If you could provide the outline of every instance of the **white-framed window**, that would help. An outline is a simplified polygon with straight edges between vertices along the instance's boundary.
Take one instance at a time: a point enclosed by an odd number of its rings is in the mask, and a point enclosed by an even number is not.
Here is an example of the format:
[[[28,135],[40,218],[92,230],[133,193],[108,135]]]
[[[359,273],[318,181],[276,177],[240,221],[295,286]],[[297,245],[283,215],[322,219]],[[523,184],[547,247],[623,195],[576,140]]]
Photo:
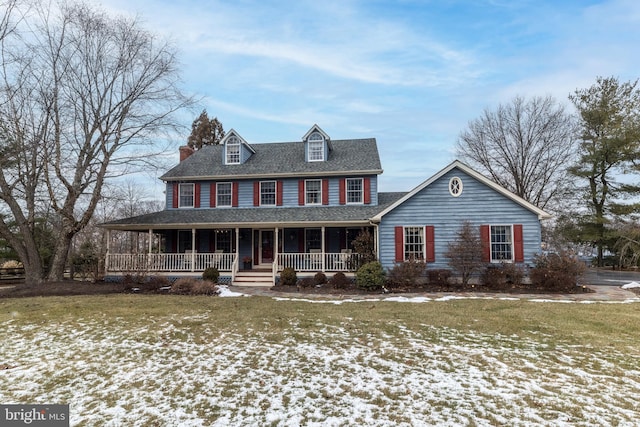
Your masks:
[[[232,184],[229,182],[222,182],[216,184],[216,206],[221,207],[232,207]]]
[[[324,140],[321,134],[316,131],[309,136],[307,144],[308,144],[308,161],[324,161]]]
[[[276,206],[276,181],[260,181],[260,206]]]
[[[314,249],[316,250],[322,248],[322,233],[320,228],[311,228],[305,229],[305,233],[306,247],[307,251]]]
[[[232,252],[231,240],[232,236],[231,230],[226,229],[224,230],[215,230],[215,251],[221,251],[224,253],[228,253]]]
[[[225,143],[226,157],[226,164],[240,164],[240,140],[235,136],[230,136]]]
[[[321,180],[305,180],[305,204],[309,205],[318,204],[322,204],[322,184]]]
[[[425,240],[424,231],[424,227],[404,227],[404,260],[424,260],[424,246]]]
[[[449,182],[449,190],[450,194],[454,197],[459,197],[462,193],[463,189],[463,185],[462,180],[458,177],[452,177]]]
[[[508,262],[513,261],[513,234],[511,225],[490,225],[490,237],[491,259],[492,262]]]
[[[194,183],[184,183],[179,185],[179,207],[184,208],[188,207],[193,209],[194,205]]]
[[[349,204],[359,204],[363,203],[363,178],[346,178],[346,202]]]

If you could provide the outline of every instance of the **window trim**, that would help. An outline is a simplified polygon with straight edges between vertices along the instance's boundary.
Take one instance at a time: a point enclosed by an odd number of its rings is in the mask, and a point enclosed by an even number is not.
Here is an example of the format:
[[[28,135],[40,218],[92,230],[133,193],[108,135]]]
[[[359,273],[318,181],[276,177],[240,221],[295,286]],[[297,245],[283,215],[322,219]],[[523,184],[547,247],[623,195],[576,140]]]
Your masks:
[[[231,136],[225,143],[225,164],[230,165],[241,164],[241,143],[239,138],[235,136]],[[237,153],[230,153],[229,150],[230,147],[237,148]],[[232,155],[234,160],[237,155],[237,161],[231,161]]]
[[[406,256],[408,255],[407,248],[408,245],[420,245],[422,257],[414,257],[414,260],[425,262],[427,250],[426,245],[426,233],[425,226],[403,226],[403,257],[404,261],[409,261],[411,258],[411,256]],[[406,238],[410,235],[407,232],[408,229],[415,229],[419,231],[418,234],[422,241],[421,243],[408,243]]]
[[[325,141],[323,136],[319,132],[315,131],[308,137],[307,142],[307,158],[309,162],[325,161]],[[311,156],[313,152],[314,156]]]
[[[456,176],[453,176],[449,181],[449,191],[450,195],[454,197],[458,197],[462,194],[464,186],[463,187],[463,182],[460,177]],[[456,187],[456,183],[457,181],[457,185]]]
[[[273,180],[270,180],[266,181],[260,181],[259,184],[259,201],[260,201],[259,205],[262,206],[266,206],[273,207],[277,206],[278,200],[278,188],[277,181]],[[267,184],[265,183],[273,183],[273,204],[267,204],[263,203],[263,196],[268,195],[270,194],[263,193],[263,184]]]
[[[178,208],[195,208],[195,183],[179,183],[178,186]],[[188,186],[192,187],[191,188],[191,205],[183,205],[182,201],[183,197],[182,191],[183,187],[185,188]]]
[[[489,254],[491,263],[515,263],[515,249],[514,228],[514,224],[489,224]],[[509,241],[507,242],[495,242],[495,244],[493,239],[494,235],[493,231],[494,227],[508,227],[509,231],[507,237],[508,235]],[[509,259],[504,259],[494,258],[494,245],[509,245],[510,257]]]
[[[322,205],[323,195],[323,188],[322,179],[309,179],[304,181],[304,197],[305,205],[309,205],[313,206]],[[319,186],[318,193],[317,202],[313,203],[309,201],[309,196],[308,183],[311,182],[317,182]]]
[[[345,204],[364,204],[364,178],[345,178]],[[349,194],[350,193],[349,186],[349,181],[359,181],[360,183],[360,200],[358,201],[350,201]]]
[[[233,205],[233,186],[232,182],[217,182],[216,185],[216,195],[215,193],[216,201],[216,207],[220,207],[225,208],[234,206]],[[228,185],[229,187],[229,194],[228,192],[229,200],[229,204],[222,204],[220,200],[221,193],[220,188],[221,185]]]

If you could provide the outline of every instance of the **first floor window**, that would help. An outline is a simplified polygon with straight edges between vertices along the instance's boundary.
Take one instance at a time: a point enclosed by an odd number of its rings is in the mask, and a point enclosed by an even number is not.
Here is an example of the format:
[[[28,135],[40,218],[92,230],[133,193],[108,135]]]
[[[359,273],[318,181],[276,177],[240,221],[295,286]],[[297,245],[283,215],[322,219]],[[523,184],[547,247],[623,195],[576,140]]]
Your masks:
[[[513,258],[512,229],[510,225],[498,225],[490,227],[491,247],[491,261],[511,261]]]
[[[321,249],[322,245],[322,236],[321,229],[306,229],[306,246],[308,251],[314,249]]]
[[[276,206],[276,181],[265,181],[260,183],[260,206]]]
[[[193,183],[189,184],[179,184],[179,207],[194,207],[194,184]]]
[[[405,227],[404,232],[404,260],[424,260],[424,227]]]
[[[232,252],[231,247],[231,230],[215,230],[215,247],[216,251],[221,251],[224,253],[228,253]]]
[[[216,194],[217,200],[216,206],[221,207],[228,207],[232,206],[232,183],[217,183],[216,190]]]
[[[306,191],[306,204],[321,204],[321,180],[307,180],[305,183],[306,188],[305,193]]]
[[[347,178],[346,181],[346,199],[347,203],[363,203],[363,180],[360,178]]]

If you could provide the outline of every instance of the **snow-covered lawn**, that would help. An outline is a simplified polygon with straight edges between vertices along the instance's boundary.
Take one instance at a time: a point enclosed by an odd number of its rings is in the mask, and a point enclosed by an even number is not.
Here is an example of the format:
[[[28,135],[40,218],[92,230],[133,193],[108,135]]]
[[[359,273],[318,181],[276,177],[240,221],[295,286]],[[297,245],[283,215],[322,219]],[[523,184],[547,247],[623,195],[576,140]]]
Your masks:
[[[637,425],[640,415],[640,343],[625,343],[613,349],[557,340],[552,334],[529,332],[520,336],[457,329],[406,320],[401,316],[385,318],[379,332],[372,332],[349,315],[349,311],[375,309],[366,303],[337,306],[328,318],[265,317],[246,330],[234,326],[232,316],[227,328],[214,321],[220,312],[212,309],[194,309],[194,315],[143,313],[137,320],[99,312],[73,319],[61,315],[48,322],[45,314],[30,321],[17,311],[1,325],[0,341],[0,403],[70,403],[71,425],[136,426],[140,425],[183,426],[271,425],[294,426],[390,425],[550,426]],[[233,305],[237,299],[227,298],[221,307],[236,311],[240,323],[244,306]],[[395,303],[402,310],[412,310],[417,304]],[[264,304],[289,304],[293,302],[265,300]]]

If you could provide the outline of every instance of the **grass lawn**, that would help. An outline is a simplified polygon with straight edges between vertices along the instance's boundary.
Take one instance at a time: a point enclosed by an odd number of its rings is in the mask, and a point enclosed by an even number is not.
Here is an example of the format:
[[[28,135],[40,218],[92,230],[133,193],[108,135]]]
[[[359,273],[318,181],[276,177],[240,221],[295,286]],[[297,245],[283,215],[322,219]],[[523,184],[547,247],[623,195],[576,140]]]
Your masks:
[[[547,426],[637,425],[640,412],[640,304],[590,304],[489,300],[458,300],[418,303],[368,301],[339,304],[281,301],[263,297],[230,298],[118,294],[110,295],[0,299],[0,403],[69,403],[72,425],[204,426],[209,425],[390,425]]]

